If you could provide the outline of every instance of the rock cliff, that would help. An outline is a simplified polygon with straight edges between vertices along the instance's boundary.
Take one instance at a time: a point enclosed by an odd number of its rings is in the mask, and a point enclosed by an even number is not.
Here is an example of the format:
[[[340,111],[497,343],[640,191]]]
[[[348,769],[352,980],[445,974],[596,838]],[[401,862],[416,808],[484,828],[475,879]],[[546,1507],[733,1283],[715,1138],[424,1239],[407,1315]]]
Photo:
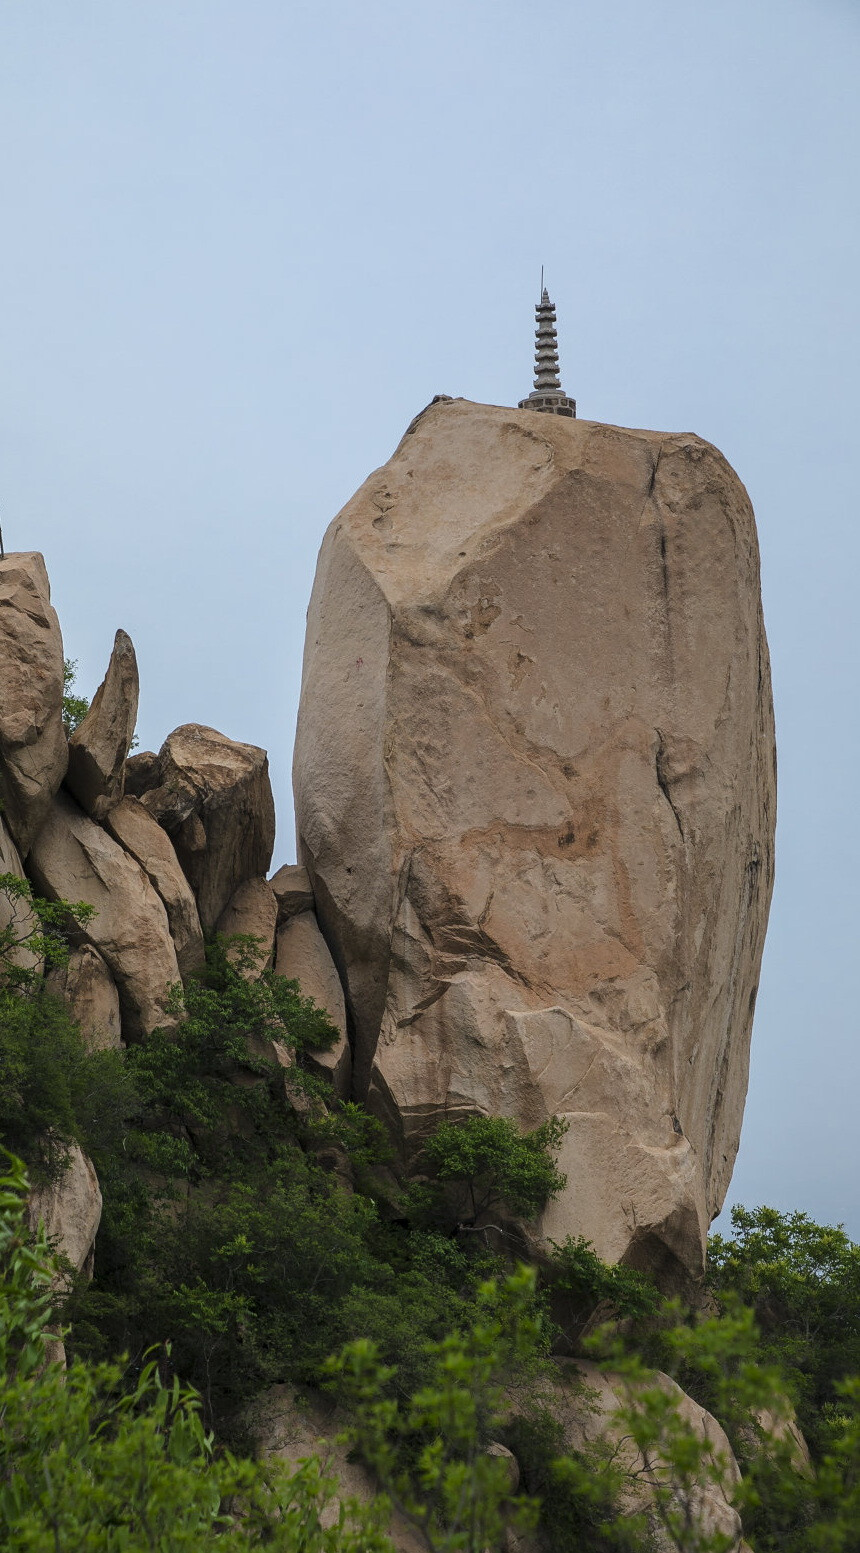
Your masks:
[[[456,401],[435,404],[415,421],[388,464],[370,477],[330,526],[322,547],[309,613],[294,772],[300,861],[309,872],[322,928],[346,988],[357,1091],[391,1127],[407,1160],[434,1119],[473,1111],[509,1115],[529,1129],[553,1113],[569,1120],[562,1158],[569,1185],[544,1218],[545,1235],[585,1234],[605,1260],[624,1259],[676,1283],[701,1272],[708,1224],[722,1204],[737,1150],[747,1079],[749,1040],[773,877],[775,761],[768,655],[761,613],[756,530],[747,493],[721,454],[694,435],[663,435]]]

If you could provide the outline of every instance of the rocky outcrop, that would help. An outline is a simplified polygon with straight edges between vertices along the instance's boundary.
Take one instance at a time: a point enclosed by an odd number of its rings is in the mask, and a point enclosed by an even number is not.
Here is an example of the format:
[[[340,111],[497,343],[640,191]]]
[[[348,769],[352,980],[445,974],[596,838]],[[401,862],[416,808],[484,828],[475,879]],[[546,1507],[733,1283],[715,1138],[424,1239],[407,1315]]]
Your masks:
[[[232,740],[210,728],[191,723],[174,731],[160,749],[157,766],[140,782],[142,803],[171,837],[184,872],[194,891],[204,932],[212,929],[239,884],[268,871],[274,843],[275,815],[265,750]]]
[[[276,899],[278,911],[278,921],[283,922],[302,912],[314,910],[315,904],[310,878],[307,870],[299,865],[283,865],[275,874],[269,882]]]
[[[175,947],[171,938],[165,907],[140,865],[64,794],[59,794],[32,848],[29,860],[31,877],[46,898],[88,903],[95,913],[79,935],[102,954],[118,987],[124,1037],[132,1040],[155,1027],[172,1022],[168,1006],[168,989],[180,979]]]
[[[237,935],[253,937],[258,942],[251,954],[254,972],[258,974],[272,965],[278,910],[278,904],[270,883],[261,877],[246,881],[237,888],[218,920],[217,932],[227,938]],[[231,949],[227,951],[235,958],[235,951]]]
[[[43,963],[41,954],[32,947],[32,940],[42,932],[39,921],[26,895],[16,896],[11,889],[0,891],[0,934],[10,929],[8,950],[4,957],[7,962],[21,970],[35,973],[40,971]],[[20,855],[0,814],[0,873],[12,875],[16,879],[24,882],[26,878]]]
[[[139,696],[139,681],[136,657],[131,638],[122,630],[117,630],[106,676],[96,692],[88,712],[69,738],[69,761],[66,785],[87,813],[100,821],[123,796],[125,766],[136,725]]]
[[[389,1123],[407,1155],[433,1117],[479,1111],[510,1115],[529,1128],[556,1112],[569,1120],[562,1160],[569,1186],[545,1217],[548,1235],[585,1234],[605,1260],[627,1259],[673,1282],[701,1272],[707,1224],[723,1202],[737,1147],[747,1079],[749,1037],[773,875],[774,745],[767,648],[761,616],[755,524],[746,491],[719,452],[693,435],[659,435],[455,401],[434,405],[332,523],[322,547],[309,615],[294,773],[300,860],[308,868],[323,932],[344,977],[354,1027],[357,1089]]]
[[[68,752],[62,717],[63,673],[63,644],[57,616],[50,602],[50,589],[43,557],[38,552],[7,555],[0,563],[0,799],[6,821],[21,855],[26,856],[33,838],[45,818],[66,771]]]
[[[123,1044],[119,996],[115,982],[102,956],[89,944],[83,944],[71,950],[67,964],[52,969],[47,978],[47,990],[65,1001],[73,1018],[78,1024],[89,1050],[117,1049]]]
[[[195,899],[168,835],[136,798],[127,795],[106,814],[105,824],[115,839],[140,864],[164,905],[180,972],[183,980],[202,968],[204,961],[204,941]]]
[[[624,1385],[589,1361],[579,1359],[568,1367],[574,1372],[574,1384],[551,1386],[552,1410],[564,1425],[565,1447],[582,1452],[598,1441],[609,1441],[614,1448],[613,1463],[626,1475],[628,1485],[623,1495],[629,1509],[652,1513],[651,1531],[654,1553],[673,1553],[677,1546],[653,1515],[654,1483],[672,1485],[672,1473],[658,1457],[643,1459],[625,1426],[617,1421],[618,1410],[630,1401]],[[732,1502],[742,1478],[727,1435],[715,1417],[682,1391],[674,1380],[658,1371],[653,1382],[673,1401],[680,1424],[706,1446],[711,1469],[693,1488],[686,1500],[679,1484],[673,1495],[673,1508],[688,1515],[702,1541],[725,1537],[727,1546],[737,1553],[751,1553],[748,1544],[742,1540],[741,1517]]]
[[[43,1187],[31,1190],[28,1209],[31,1230],[35,1231],[41,1221],[56,1250],[69,1261],[77,1273],[84,1270],[92,1251],[100,1221],[102,1208],[102,1195],[93,1165],[77,1144],[70,1146],[68,1165],[56,1180]]]
[[[351,1053],[348,1039],[343,989],[333,959],[321,932],[314,912],[306,910],[288,917],[278,929],[275,969],[278,974],[297,981],[303,996],[312,998],[317,1005],[325,1010],[338,1033],[337,1041],[328,1050],[307,1052],[308,1058],[317,1071],[330,1079],[336,1094],[343,1098],[349,1096],[351,1085]]]

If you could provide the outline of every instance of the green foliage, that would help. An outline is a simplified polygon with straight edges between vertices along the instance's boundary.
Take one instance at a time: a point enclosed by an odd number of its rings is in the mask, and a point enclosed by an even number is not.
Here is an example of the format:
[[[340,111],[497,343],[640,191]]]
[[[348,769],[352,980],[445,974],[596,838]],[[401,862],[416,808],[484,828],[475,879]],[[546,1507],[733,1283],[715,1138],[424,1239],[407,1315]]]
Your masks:
[[[70,1306],[73,1350],[100,1359],[128,1349],[138,1364],[145,1349],[171,1338],[176,1369],[202,1392],[206,1418],[235,1440],[253,1392],[276,1381],[318,1382],[321,1364],[334,1346],[360,1336],[375,1336],[386,1362],[397,1364],[396,1388],[419,1387],[428,1369],[426,1345],[469,1319],[478,1283],[492,1264],[478,1247],[471,1255],[439,1234],[389,1222],[380,1213],[374,1173],[390,1151],[378,1124],[357,1106],[342,1103],[300,1066],[304,1049],[323,1045],[334,1034],[326,1015],[280,977],[246,978],[243,945],[212,945],[205,980],[174,992],[175,1030],[155,1032],[127,1051],[124,1066],[138,1099],[118,1142],[93,1154],[105,1198],[92,1284],[77,1290]],[[334,1149],[348,1158],[361,1191],[345,1193],[315,1157]],[[270,1055],[274,1038],[292,1064],[286,1070]]]
[[[128,1113],[134,1104],[134,1091],[120,1054],[113,1051],[88,1052],[80,1033],[63,1004],[40,988],[25,996],[0,987],[0,1142],[23,1158],[40,1184],[56,1178],[67,1165],[69,1146],[77,1141],[89,1152],[100,1152],[119,1143]]]
[[[549,1553],[644,1553],[647,1531],[644,1516],[619,1511],[619,1497],[626,1485],[626,1475],[617,1464],[610,1446],[578,1452],[563,1453],[564,1428],[552,1411],[539,1403],[506,1422],[500,1436],[518,1460],[527,1492],[540,1503],[539,1522],[542,1547]]]
[[[568,1296],[575,1310],[582,1314],[589,1314],[599,1305],[605,1304],[616,1317],[640,1319],[654,1315],[660,1303],[660,1295],[652,1280],[645,1275],[622,1264],[606,1265],[594,1252],[591,1242],[580,1236],[567,1238],[560,1244],[551,1241],[552,1251],[550,1278],[552,1288]]]
[[[76,1141],[88,1147],[115,1142],[123,1119],[133,1102],[132,1087],[117,1052],[89,1052],[63,1002],[46,992],[36,955],[49,967],[64,963],[68,956],[67,931],[88,921],[94,912],[88,905],[46,901],[34,896],[28,883],[13,874],[0,875],[0,898],[5,897],[9,920],[0,933],[0,1142],[25,1160],[40,1184],[57,1177],[67,1164],[69,1146]],[[19,963],[23,949],[30,963]]]
[[[732,1210],[733,1237],[713,1236],[709,1243],[708,1274],[711,1287],[725,1306],[735,1297],[752,1307],[761,1330],[763,1354],[782,1368],[804,1432],[814,1452],[818,1450],[826,1407],[835,1401],[837,1381],[860,1372],[860,1246],[854,1245],[841,1227],[820,1226],[803,1213],[782,1214],[766,1206],[750,1211],[738,1206]]]
[[[22,989],[37,986],[41,979],[41,969],[26,962],[43,960],[46,969],[65,964],[69,955],[68,940],[70,932],[91,920],[95,913],[94,908],[86,903],[72,903],[62,900],[54,902],[33,896],[30,884],[13,873],[2,873],[0,877],[0,899],[6,900],[2,913],[9,918],[0,931],[0,985]]]
[[[64,662],[64,688],[62,702],[62,719],[67,738],[71,735],[88,714],[90,704],[88,699],[74,694],[77,666],[77,661],[66,658]]]
[[[502,1209],[529,1219],[535,1217],[550,1199],[564,1188],[567,1178],[558,1170],[555,1159],[568,1125],[561,1117],[553,1117],[531,1132],[522,1134],[509,1118],[475,1115],[456,1121],[443,1121],[423,1146],[423,1159],[433,1179],[414,1187],[407,1201],[407,1212],[426,1221],[472,1227],[492,1211]]]
[[[327,1531],[321,1521],[337,1487],[313,1457],[289,1473],[275,1464],[263,1465],[214,1451],[194,1393],[177,1381],[164,1386],[157,1361],[149,1359],[130,1388],[119,1366],[74,1363],[66,1374],[58,1363],[45,1362],[54,1267],[41,1231],[34,1247],[27,1244],[25,1202],[27,1183],[21,1166],[17,1161],[0,1181],[0,1509],[0,1543],[10,1553],[188,1553],[208,1548],[235,1553],[265,1546],[274,1553],[390,1553],[390,1544],[382,1531],[385,1503],[364,1507],[345,1502]]]
[[[542,1333],[534,1302],[534,1272],[523,1267],[500,1282],[488,1281],[478,1289],[474,1319],[465,1331],[453,1333],[429,1349],[432,1365],[426,1383],[404,1407],[389,1394],[390,1370],[382,1362],[377,1346],[366,1338],[348,1345],[327,1367],[350,1404],[355,1421],[348,1435],[359,1456],[370,1466],[394,1504],[422,1531],[430,1547],[440,1553],[480,1553],[499,1546],[506,1524],[525,1529],[536,1521],[538,1505],[513,1491],[505,1460],[486,1450],[503,1417],[503,1380],[538,1359]]]

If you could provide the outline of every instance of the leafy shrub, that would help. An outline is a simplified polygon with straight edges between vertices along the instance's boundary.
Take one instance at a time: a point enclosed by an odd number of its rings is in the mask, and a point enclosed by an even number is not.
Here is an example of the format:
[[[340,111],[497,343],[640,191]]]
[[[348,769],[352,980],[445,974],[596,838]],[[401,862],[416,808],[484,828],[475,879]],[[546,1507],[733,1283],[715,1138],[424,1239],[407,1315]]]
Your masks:
[[[620,1513],[619,1496],[625,1485],[625,1474],[614,1464],[610,1446],[586,1452],[563,1452],[563,1426],[548,1408],[537,1403],[528,1413],[519,1413],[504,1425],[501,1436],[518,1460],[527,1492],[540,1502],[539,1524],[542,1545],[548,1553],[641,1553],[645,1545],[646,1529],[643,1516]]]
[[[71,735],[84,719],[89,709],[89,699],[73,694],[77,670],[77,661],[66,658],[64,662],[64,686],[62,702],[62,719],[67,738]]]
[[[155,1360],[149,1359],[130,1388],[120,1366],[73,1363],[66,1374],[58,1363],[46,1363],[54,1266],[42,1230],[33,1248],[28,1244],[25,1205],[27,1182],[20,1164],[15,1161],[0,1182],[0,1418],[0,1542],[7,1553],[57,1553],[58,1549],[103,1553],[197,1553],[206,1548],[235,1553],[264,1546],[276,1553],[392,1553],[383,1531],[385,1504],[362,1507],[346,1502],[327,1531],[322,1524],[336,1486],[313,1457],[290,1472],[273,1462],[264,1465],[214,1451],[194,1393],[177,1381],[165,1387]]]
[[[599,1305],[605,1303],[616,1317],[641,1319],[655,1314],[660,1303],[660,1295],[652,1280],[645,1275],[622,1264],[609,1265],[601,1261],[588,1240],[581,1236],[567,1238],[560,1244],[551,1241],[552,1251],[550,1281],[552,1288],[567,1296],[580,1317],[590,1314]]]
[[[799,1422],[813,1450],[819,1449],[826,1407],[835,1402],[837,1381],[860,1372],[860,1249],[840,1227],[818,1225],[801,1211],[785,1215],[767,1206],[751,1211],[739,1206],[731,1209],[733,1236],[712,1235],[708,1250],[708,1281],[724,1308],[730,1308],[733,1298],[751,1307],[760,1328],[763,1356],[783,1369],[789,1391],[796,1403]]]
[[[413,1188],[406,1207],[417,1218],[460,1227],[472,1227],[494,1210],[501,1209],[531,1219],[566,1185],[566,1177],[558,1170],[555,1159],[568,1125],[561,1117],[553,1117],[531,1132],[522,1134],[510,1118],[475,1115],[456,1121],[443,1121],[423,1145],[423,1160],[434,1179]]]

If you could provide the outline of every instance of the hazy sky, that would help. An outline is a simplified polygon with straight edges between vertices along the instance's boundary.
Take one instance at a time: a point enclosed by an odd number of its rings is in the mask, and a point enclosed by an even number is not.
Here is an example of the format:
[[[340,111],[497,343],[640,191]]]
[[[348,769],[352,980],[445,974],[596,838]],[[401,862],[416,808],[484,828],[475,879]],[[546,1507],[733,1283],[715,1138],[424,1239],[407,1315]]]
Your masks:
[[[563,380],[584,418],[705,435],[722,449],[748,485],[758,517],[781,762],[778,878],[759,1000],[744,1140],[729,1200],[803,1208],[860,1236],[858,991],[858,507],[860,11],[854,0],[432,0],[0,0],[0,166],[2,341],[0,514],[8,549],[43,549],[82,692],[100,682],[117,625],[131,632],[140,659],[142,747],[157,747],[174,725],[197,720],[269,749],[279,819],[278,862],[294,857],[289,774],[306,608],[318,545],[329,520],[435,392],[511,404],[531,388],[532,310],[542,262],[559,312]]]

